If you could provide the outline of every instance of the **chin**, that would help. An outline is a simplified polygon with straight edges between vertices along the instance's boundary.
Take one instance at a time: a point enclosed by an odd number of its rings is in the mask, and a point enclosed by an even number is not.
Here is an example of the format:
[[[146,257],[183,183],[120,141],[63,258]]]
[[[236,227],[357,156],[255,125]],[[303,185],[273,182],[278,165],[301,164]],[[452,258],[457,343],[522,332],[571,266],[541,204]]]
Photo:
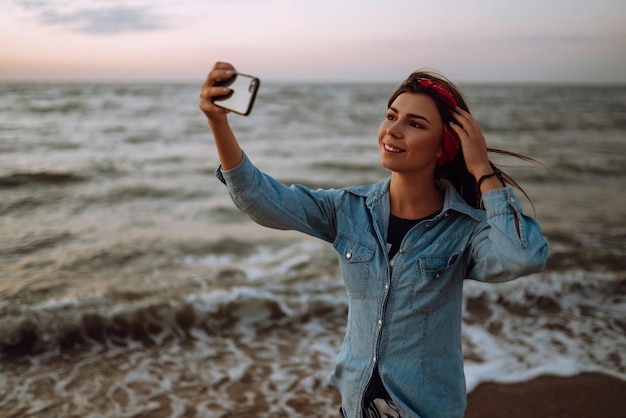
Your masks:
[[[385,161],[385,159],[381,157],[380,161],[380,165],[384,168],[391,171],[394,171],[394,165],[387,161]]]

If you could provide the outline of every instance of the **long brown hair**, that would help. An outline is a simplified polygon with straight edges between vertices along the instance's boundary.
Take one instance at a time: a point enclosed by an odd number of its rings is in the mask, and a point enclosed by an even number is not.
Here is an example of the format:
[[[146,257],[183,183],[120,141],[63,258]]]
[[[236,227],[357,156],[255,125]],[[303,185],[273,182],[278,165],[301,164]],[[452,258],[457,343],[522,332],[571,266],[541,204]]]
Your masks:
[[[430,80],[439,84],[452,95],[461,109],[470,112],[465,100],[459,89],[448,79],[434,71],[418,70],[410,75],[394,92],[389,99],[388,108],[393,104],[397,97],[403,93],[414,93],[427,95],[435,101],[442,119],[444,126],[455,121],[450,107],[435,90],[424,86],[423,80]],[[467,203],[474,208],[483,208],[480,192],[475,177],[468,171],[461,147],[453,160],[437,168],[435,176],[439,178],[444,178],[452,183],[456,189]],[[494,170],[499,170],[505,183],[509,184],[521,191],[532,205],[530,197],[512,177],[504,172],[490,160],[490,164]],[[539,163],[537,161],[527,156],[509,151],[488,147],[487,152],[518,158],[527,162]]]

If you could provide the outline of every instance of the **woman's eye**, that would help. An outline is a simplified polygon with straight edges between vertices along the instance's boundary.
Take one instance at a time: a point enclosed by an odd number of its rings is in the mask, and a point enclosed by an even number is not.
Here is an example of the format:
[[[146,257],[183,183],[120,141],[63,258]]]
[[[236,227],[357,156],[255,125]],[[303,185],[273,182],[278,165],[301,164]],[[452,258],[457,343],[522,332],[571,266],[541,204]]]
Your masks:
[[[415,122],[411,122],[410,125],[411,127],[420,128],[422,127],[419,123]]]
[[[394,120],[394,116],[390,114],[387,114],[386,118],[389,120]]]

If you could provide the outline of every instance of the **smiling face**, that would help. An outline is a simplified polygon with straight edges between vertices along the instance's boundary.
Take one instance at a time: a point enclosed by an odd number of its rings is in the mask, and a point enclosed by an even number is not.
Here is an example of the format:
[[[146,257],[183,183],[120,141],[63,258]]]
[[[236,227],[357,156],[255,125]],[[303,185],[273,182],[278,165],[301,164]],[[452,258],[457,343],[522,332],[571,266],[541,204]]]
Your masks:
[[[386,168],[396,173],[413,175],[426,173],[434,175],[437,159],[441,156],[442,150],[443,124],[440,113],[434,100],[425,94],[401,93],[393,102],[389,108],[385,119],[380,125],[378,133],[378,141],[381,164]]]

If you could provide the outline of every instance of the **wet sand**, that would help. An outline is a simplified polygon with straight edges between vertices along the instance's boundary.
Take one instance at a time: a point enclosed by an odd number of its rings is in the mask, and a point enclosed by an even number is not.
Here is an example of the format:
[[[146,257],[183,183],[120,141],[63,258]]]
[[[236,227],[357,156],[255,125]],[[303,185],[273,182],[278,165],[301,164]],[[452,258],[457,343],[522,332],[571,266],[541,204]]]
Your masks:
[[[611,418],[626,418],[626,381],[602,374],[594,373],[587,373],[569,377],[542,376],[526,382],[512,384],[484,383],[480,385],[468,395],[468,406],[466,412],[466,418]]]

